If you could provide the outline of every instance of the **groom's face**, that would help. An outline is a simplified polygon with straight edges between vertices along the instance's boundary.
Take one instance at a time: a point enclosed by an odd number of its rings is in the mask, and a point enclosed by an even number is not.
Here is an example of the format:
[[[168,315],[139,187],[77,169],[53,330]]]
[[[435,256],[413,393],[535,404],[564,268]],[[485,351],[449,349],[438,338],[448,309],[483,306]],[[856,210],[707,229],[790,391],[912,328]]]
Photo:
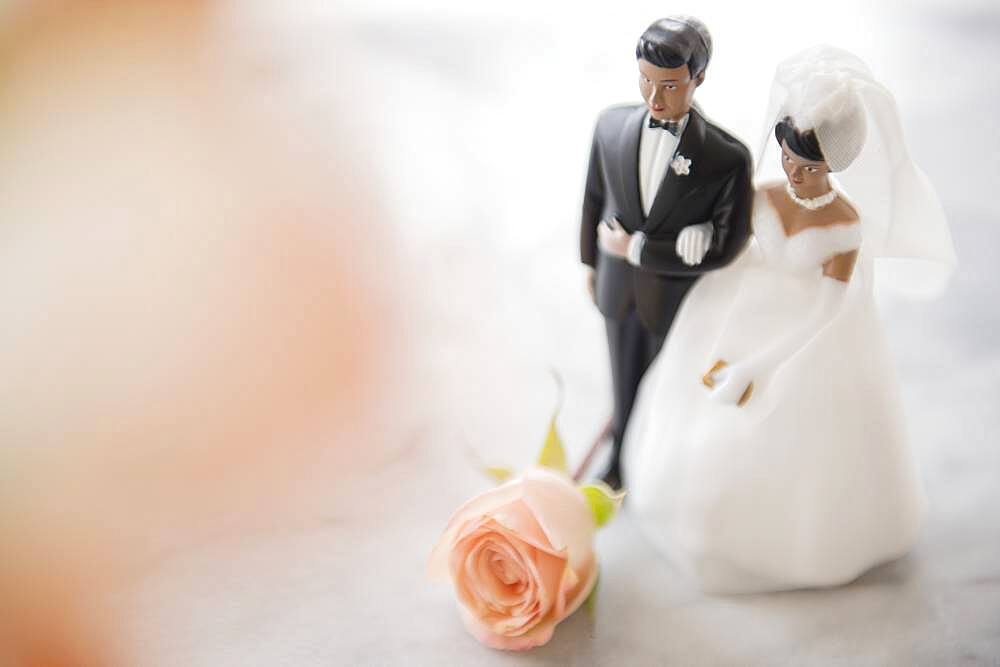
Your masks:
[[[690,110],[696,88],[704,78],[704,73],[693,80],[691,76],[687,64],[676,68],[666,68],[657,66],[643,59],[638,59],[639,75],[639,88],[650,114],[653,118],[660,121],[681,119]]]

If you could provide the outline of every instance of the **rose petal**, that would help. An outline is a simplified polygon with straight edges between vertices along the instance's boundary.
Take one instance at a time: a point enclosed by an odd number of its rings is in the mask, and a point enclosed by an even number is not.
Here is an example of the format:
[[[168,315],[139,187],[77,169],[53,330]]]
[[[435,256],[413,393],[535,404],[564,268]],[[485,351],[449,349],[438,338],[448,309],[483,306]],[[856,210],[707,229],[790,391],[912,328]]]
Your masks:
[[[461,603],[472,609],[482,612],[480,599],[473,590],[474,579],[463,573],[470,560],[482,543],[489,539],[488,532],[477,535],[470,535],[454,548],[451,553],[449,567],[456,594]]]
[[[459,507],[450,518],[441,536],[432,551],[429,563],[428,571],[432,577],[442,579],[448,576],[449,553],[456,540],[457,533],[470,519],[475,520],[500,507],[520,498],[523,492],[522,486],[518,480],[512,480],[500,486],[475,496]]]
[[[483,568],[488,568],[489,573],[488,577],[482,574],[487,593],[490,597],[496,610],[500,612],[510,613],[511,609],[523,602],[529,588],[528,575],[516,560],[511,558],[500,548],[490,550],[484,557]]]
[[[564,618],[565,612],[567,601],[567,597],[572,589],[579,583],[579,576],[570,567],[565,567],[559,591],[553,611],[553,615],[557,618]]]
[[[489,516],[506,528],[520,539],[539,549],[555,554],[560,553],[564,548],[554,546],[541,525],[532,507],[525,502],[523,498],[501,506],[490,512]]]
[[[566,618],[579,608],[591,593],[597,581],[598,569],[596,558],[591,557],[584,565],[584,568],[576,573],[579,578],[578,582],[566,595],[567,601],[563,611],[560,615],[553,617],[556,623]]]
[[[466,609],[460,606],[460,614],[468,630],[480,643],[495,649],[513,651],[522,651],[543,645],[551,640],[556,625],[577,610],[592,591],[596,583],[598,571],[596,560],[591,558],[585,565],[585,569],[577,574],[579,582],[569,593],[564,613],[558,616],[551,614],[540,621],[524,634],[515,636],[505,636],[492,631],[489,626],[485,625]]]
[[[505,586],[510,586],[517,583],[523,578],[523,573],[512,567],[510,560],[497,553],[494,553],[490,555],[489,566],[497,580]]]
[[[591,512],[583,495],[568,477],[538,467],[525,472],[523,502],[528,505],[550,544],[557,550],[567,550],[570,567],[579,572],[582,565],[591,557],[593,538],[596,529]]]
[[[505,614],[509,608],[519,603],[523,598],[525,585],[517,586],[522,582],[526,582],[527,575],[517,561],[504,554],[502,548],[496,545],[489,545],[478,554],[476,573],[478,580],[480,593],[494,611]]]
[[[482,582],[476,569],[476,561],[480,553],[491,547],[496,550],[502,550],[518,569],[525,573],[525,578],[531,577],[530,565],[524,560],[524,555],[508,542],[506,536],[491,529],[490,525],[482,525],[479,531],[464,538],[453,550],[450,569],[456,592],[461,602],[471,610],[483,614],[488,612],[489,599],[482,592]]]
[[[517,535],[509,531],[506,527],[499,524],[494,524],[495,529],[506,537],[508,542],[518,552],[521,562],[525,564],[529,575],[528,579],[534,596],[538,601],[542,615],[547,613],[556,600],[564,570],[567,566],[567,560],[565,554],[552,554],[535,548],[531,545],[519,540]]]
[[[487,521],[474,533],[463,539],[453,551],[453,579],[460,602],[469,610],[485,618],[496,613],[495,623],[503,623],[505,628],[513,627],[518,628],[525,622],[532,609],[539,607],[539,572],[535,562],[536,550],[529,546],[511,539],[497,523]],[[496,600],[491,596],[488,582],[483,580],[478,569],[478,558],[487,550],[503,553],[523,574],[524,585],[519,592],[518,598],[508,608],[501,610],[496,609]],[[554,596],[545,595],[542,601],[548,609]],[[513,617],[521,620],[512,624],[508,621]],[[486,572],[487,579],[492,579],[492,572]]]
[[[523,651],[545,644],[551,639],[555,626],[555,622],[549,622],[542,625],[536,625],[531,632],[520,636],[504,636],[494,633],[465,609],[460,607],[460,614],[467,629],[479,642],[491,648],[500,650]]]
[[[515,615],[491,614],[481,617],[480,621],[483,626],[499,636],[519,636],[529,632],[544,617],[536,603],[522,614]]]
[[[514,537],[517,541],[524,542],[534,547],[556,555],[562,555],[565,550],[554,548],[534,515],[534,510],[521,499],[517,499],[481,516],[471,517],[453,530],[453,543],[458,543],[468,535],[479,530],[482,526],[493,522],[503,528],[506,534]]]
[[[566,476],[544,468],[537,467],[528,470],[523,476],[513,479],[501,486],[478,495],[465,503],[450,518],[445,530],[432,551],[429,566],[429,576],[440,579],[447,575],[447,553],[465,530],[487,515],[491,515],[537,548],[556,553],[569,548],[571,565],[575,566],[584,559],[589,550],[595,528],[590,513],[580,492]],[[527,507],[527,513],[519,505],[523,502]]]
[[[481,622],[494,633],[504,635],[522,634],[531,630],[538,621],[549,613],[558,600],[567,564],[565,556],[548,554],[522,541],[504,526],[492,520],[485,520],[458,543],[453,551],[453,577],[460,602],[471,612],[480,617]],[[487,548],[503,554],[525,573],[526,588],[521,592],[520,605],[512,605],[505,610],[497,610],[496,598],[488,580],[493,578],[492,571],[482,571],[480,557]]]

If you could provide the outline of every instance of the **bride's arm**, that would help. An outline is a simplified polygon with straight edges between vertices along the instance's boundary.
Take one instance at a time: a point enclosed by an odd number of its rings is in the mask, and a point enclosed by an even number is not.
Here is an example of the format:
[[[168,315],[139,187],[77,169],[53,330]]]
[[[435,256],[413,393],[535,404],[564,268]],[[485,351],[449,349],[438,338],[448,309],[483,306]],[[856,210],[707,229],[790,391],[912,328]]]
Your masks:
[[[857,259],[857,250],[839,254],[826,262],[823,266],[823,275],[846,283],[850,281]]]
[[[824,264],[820,288],[812,309],[800,326],[752,356],[715,372],[712,376],[714,382],[711,396],[722,402],[737,404],[751,383],[776,370],[806,345],[833,320],[841,308],[857,258],[857,250],[837,255]]]

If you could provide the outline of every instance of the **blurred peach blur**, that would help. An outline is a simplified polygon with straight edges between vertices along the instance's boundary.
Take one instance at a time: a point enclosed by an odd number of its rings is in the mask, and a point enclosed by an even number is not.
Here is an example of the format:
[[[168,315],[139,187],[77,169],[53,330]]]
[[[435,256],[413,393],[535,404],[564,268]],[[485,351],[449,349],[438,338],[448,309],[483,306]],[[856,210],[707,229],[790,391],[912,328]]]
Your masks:
[[[386,256],[364,172],[338,123],[336,102],[313,114],[281,82],[281,60],[260,30],[213,2],[139,2],[23,2],[0,13],[0,188],[5,208],[0,233],[0,407],[0,659],[28,665],[121,664],[113,636],[115,623],[101,601],[162,552],[221,528],[243,530],[262,520],[269,505],[316,456],[331,456],[345,476],[378,453],[376,445],[346,447],[382,400],[379,376],[391,361],[380,342],[393,316],[384,297]]]

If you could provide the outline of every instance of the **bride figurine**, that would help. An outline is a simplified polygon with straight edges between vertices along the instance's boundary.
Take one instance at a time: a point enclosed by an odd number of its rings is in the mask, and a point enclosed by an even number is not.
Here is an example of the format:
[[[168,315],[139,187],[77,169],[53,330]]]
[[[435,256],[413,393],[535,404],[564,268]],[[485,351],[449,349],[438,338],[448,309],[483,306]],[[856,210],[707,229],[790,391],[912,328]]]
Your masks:
[[[951,240],[938,198],[905,149],[894,100],[855,56],[832,47],[816,47],[779,65],[773,86],[767,131],[757,166],[778,158],[786,178],[759,186],[755,194],[752,242],[733,265],[703,276],[687,296],[664,347],[644,380],[627,435],[625,467],[631,513],[652,543],[707,591],[733,593],[830,586],[849,582],[873,566],[900,557],[913,547],[925,504],[907,443],[895,372],[873,299],[875,281],[921,294],[941,289],[953,260]]]

